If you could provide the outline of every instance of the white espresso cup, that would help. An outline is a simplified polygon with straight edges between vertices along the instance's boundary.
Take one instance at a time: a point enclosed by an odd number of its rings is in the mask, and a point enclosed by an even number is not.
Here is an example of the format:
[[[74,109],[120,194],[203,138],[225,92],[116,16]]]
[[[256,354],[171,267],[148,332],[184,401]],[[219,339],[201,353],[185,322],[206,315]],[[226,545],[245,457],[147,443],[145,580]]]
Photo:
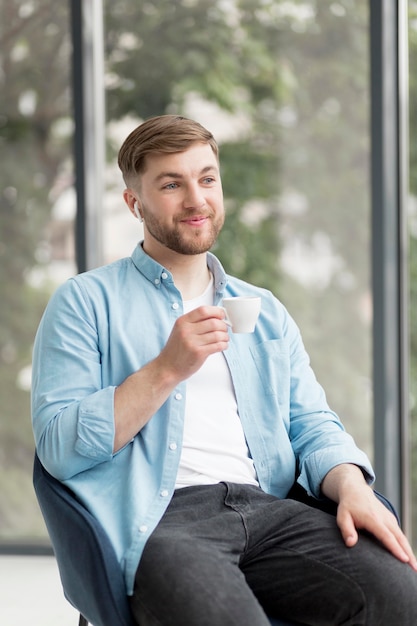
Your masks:
[[[226,319],[229,323],[234,333],[250,333],[254,331],[261,307],[261,297],[251,297],[239,296],[237,297],[223,298],[222,305],[226,313]]]

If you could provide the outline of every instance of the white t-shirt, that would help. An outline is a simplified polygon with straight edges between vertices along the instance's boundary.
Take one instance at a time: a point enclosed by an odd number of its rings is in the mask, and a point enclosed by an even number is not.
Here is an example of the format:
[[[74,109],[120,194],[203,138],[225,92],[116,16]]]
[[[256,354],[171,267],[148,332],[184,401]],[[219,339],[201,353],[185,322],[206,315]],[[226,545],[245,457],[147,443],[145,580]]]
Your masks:
[[[216,353],[208,357],[202,367],[186,381],[186,402],[183,447],[176,482],[176,488],[204,484],[212,484],[224,481],[258,485],[255,468],[249,453],[239,415],[231,376],[223,353]],[[213,277],[204,294],[194,299],[184,302],[184,313],[188,312],[200,306],[213,304]]]

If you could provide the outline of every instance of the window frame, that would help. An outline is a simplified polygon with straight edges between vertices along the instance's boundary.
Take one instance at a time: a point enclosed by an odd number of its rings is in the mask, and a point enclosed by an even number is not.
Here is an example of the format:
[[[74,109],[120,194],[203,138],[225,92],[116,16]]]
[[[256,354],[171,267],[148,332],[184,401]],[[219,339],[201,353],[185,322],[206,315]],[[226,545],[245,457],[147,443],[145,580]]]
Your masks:
[[[374,465],[377,476],[377,488],[388,497],[400,513],[403,527],[409,536],[411,529],[411,520],[409,430],[409,393],[408,388],[409,368],[408,357],[409,333],[408,310],[408,256],[406,206],[408,194],[408,68],[407,21],[408,13],[406,0],[370,0],[371,108],[372,271],[373,323],[373,394],[374,416]]]

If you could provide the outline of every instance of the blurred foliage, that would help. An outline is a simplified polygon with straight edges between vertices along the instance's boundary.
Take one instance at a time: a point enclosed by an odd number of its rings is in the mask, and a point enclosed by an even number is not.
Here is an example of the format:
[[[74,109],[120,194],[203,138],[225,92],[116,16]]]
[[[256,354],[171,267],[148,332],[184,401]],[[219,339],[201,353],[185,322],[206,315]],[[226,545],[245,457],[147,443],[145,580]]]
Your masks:
[[[37,534],[40,524],[31,483],[31,470],[34,446],[31,431],[27,369],[30,364],[33,339],[47,296],[43,289],[36,288],[29,279],[32,270],[38,263],[51,211],[50,193],[68,152],[68,137],[61,139],[54,129],[56,122],[70,115],[68,13],[65,3],[8,0],[0,4],[0,73],[1,89],[0,134],[1,183],[0,196],[0,287],[1,293],[0,320],[0,473],[1,477],[0,534],[4,537],[15,537],[26,533],[28,528]]]
[[[109,121],[188,111],[190,94],[245,122],[237,139],[221,139],[221,166],[228,217],[215,250],[229,272],[273,290],[285,303],[301,327],[315,370],[328,393],[330,402],[363,447],[372,453],[371,380],[370,260],[368,3],[361,0],[230,0],[104,0],[107,116]],[[0,3],[0,76],[2,91],[0,118],[0,152],[2,160],[0,207],[0,278],[2,305],[0,309],[0,471],[1,475],[0,538],[27,533],[38,534],[39,522],[29,488],[33,446],[29,415],[29,395],[20,379],[29,363],[33,338],[51,286],[33,278],[53,260],[48,236],[53,206],[62,188],[71,184],[72,116],[70,63],[71,55],[69,4],[45,0],[8,0]],[[311,256],[311,274],[308,282],[297,277],[298,260],[287,247],[294,242]],[[325,274],[316,261],[328,250],[329,258]],[[115,148],[108,142],[109,160],[115,161]],[[287,250],[288,265],[282,272],[281,259]],[[414,162],[411,179],[415,190],[417,168]],[[5,485],[16,485],[23,497]]]

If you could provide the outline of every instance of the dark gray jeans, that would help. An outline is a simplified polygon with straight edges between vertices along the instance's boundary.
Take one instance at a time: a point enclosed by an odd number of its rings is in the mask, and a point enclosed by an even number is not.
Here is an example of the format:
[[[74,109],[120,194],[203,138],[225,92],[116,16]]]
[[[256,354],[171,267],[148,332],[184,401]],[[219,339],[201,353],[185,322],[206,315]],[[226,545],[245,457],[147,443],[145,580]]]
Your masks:
[[[346,549],[337,526],[334,516],[291,499],[281,500],[267,494],[257,487],[228,483],[191,487],[177,490],[165,514],[146,545],[136,576],[131,605],[135,619],[140,626],[269,626],[267,615],[311,625],[417,626],[417,573],[393,557],[375,540],[363,532],[356,547]]]

